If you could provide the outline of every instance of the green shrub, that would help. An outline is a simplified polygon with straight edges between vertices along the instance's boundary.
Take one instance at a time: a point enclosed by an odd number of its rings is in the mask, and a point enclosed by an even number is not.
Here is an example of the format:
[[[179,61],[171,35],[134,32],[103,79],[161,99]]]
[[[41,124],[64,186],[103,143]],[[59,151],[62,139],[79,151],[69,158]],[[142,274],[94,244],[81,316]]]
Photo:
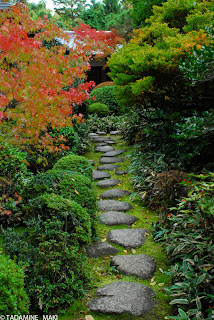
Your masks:
[[[189,319],[193,320],[198,319],[204,319],[211,320],[213,313],[212,307],[214,303],[213,288],[213,282],[214,278],[213,273],[214,257],[213,253],[214,245],[214,209],[214,174],[205,175],[201,174],[196,176],[190,175],[191,180],[183,182],[189,189],[188,196],[179,201],[177,207],[171,208],[171,215],[169,212],[167,224],[162,221],[157,223],[154,230],[155,240],[163,241],[168,255],[172,264],[171,268],[166,273],[172,278],[172,285],[166,289],[173,299],[170,304],[178,307],[178,315],[166,319]]]
[[[34,217],[41,215],[41,216],[45,215],[45,219],[50,218],[49,214],[46,217],[46,212],[43,208],[43,203],[40,197],[45,193],[54,193],[63,196],[64,198],[72,200],[76,202],[86,209],[87,212],[90,216],[93,231],[95,234],[96,216],[96,196],[94,191],[91,186],[91,181],[86,177],[80,174],[75,174],[73,173],[54,170],[51,170],[45,173],[38,174],[35,176],[28,182],[23,190],[23,200],[25,204],[25,211],[28,213],[27,216]]]
[[[1,314],[8,315],[13,315],[28,314],[29,303],[29,299],[25,291],[24,286],[24,273],[20,266],[19,266],[13,261],[6,256],[0,253],[0,308]]]
[[[85,157],[81,156],[73,155],[70,155],[63,157],[57,161],[53,168],[54,170],[58,170],[71,171],[75,173],[79,173],[87,177],[92,180],[92,167],[88,160]]]
[[[92,90],[90,94],[90,98],[96,97],[96,103],[99,102],[105,104],[109,109],[110,114],[119,115],[121,114],[121,107],[118,103],[115,94],[115,86],[104,86],[102,87],[96,88]],[[92,100],[88,103],[93,103],[93,100]]]
[[[20,193],[23,187],[24,182],[27,178],[31,176],[28,171],[26,157],[26,153],[22,152],[16,148],[5,144],[0,143],[0,224],[6,225],[12,222],[19,222],[21,213],[18,207],[18,203],[20,199]]]
[[[79,122],[74,118],[73,117],[72,121],[74,128],[74,129],[77,134],[79,138],[79,142],[77,150],[77,154],[80,155],[84,155],[87,150],[90,143],[89,137],[88,135],[91,130],[91,129],[87,122]]]
[[[46,208],[50,213],[51,218],[44,221],[39,217],[28,221],[24,232],[20,234],[13,230],[9,230],[4,233],[5,247],[11,257],[16,256],[18,261],[22,262],[25,266],[26,279],[25,279],[26,285],[31,302],[32,310],[46,312],[58,312],[59,309],[68,307],[73,302],[77,299],[82,297],[84,293],[84,287],[89,279],[89,269],[86,262],[86,253],[83,245],[89,242],[90,238],[89,230],[90,222],[84,209],[77,204],[73,202],[58,196],[50,195],[46,202]],[[45,203],[45,196],[42,201]]]
[[[89,105],[87,112],[88,110],[88,114],[95,114],[99,116],[99,117],[103,117],[108,115],[109,114],[109,110],[108,106],[104,104],[99,102],[96,102]]]

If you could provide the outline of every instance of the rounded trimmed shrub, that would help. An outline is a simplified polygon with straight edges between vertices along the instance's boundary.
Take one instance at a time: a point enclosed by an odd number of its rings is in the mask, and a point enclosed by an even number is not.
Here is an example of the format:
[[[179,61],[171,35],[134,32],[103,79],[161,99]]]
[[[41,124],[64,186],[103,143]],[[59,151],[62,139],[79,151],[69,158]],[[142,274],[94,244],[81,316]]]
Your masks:
[[[28,314],[29,304],[29,299],[25,291],[24,286],[24,273],[20,266],[19,266],[12,260],[8,257],[0,253],[0,313],[8,315],[14,315]]]
[[[95,235],[95,226],[97,221],[96,214],[96,195],[94,191],[91,187],[92,185],[90,180],[86,177],[80,174],[75,174],[70,172],[66,172],[55,170],[51,170],[45,173],[38,174],[35,176],[28,182],[23,190],[23,200],[25,204],[25,209],[31,217],[39,214],[42,215],[46,215],[45,210],[41,209],[40,211],[39,198],[41,196],[45,193],[54,193],[68,199],[72,200],[76,202],[84,208],[90,216],[92,228]],[[51,217],[50,216],[46,216],[46,219]],[[35,211],[35,207],[39,211]]]
[[[96,97],[96,103],[100,102],[104,104],[109,108],[109,112],[110,114],[119,115],[121,114],[121,107],[117,101],[115,93],[115,85],[110,85],[112,86],[107,86],[97,87],[91,91],[90,96],[90,98],[95,97]],[[90,100],[89,103],[89,104],[93,103],[94,100]]]
[[[74,155],[70,154],[58,160],[56,164],[53,167],[54,170],[58,170],[71,171],[75,173],[79,173],[87,177],[92,180],[92,167],[90,163],[86,158],[82,156]]]
[[[99,116],[100,117],[108,116],[110,111],[107,105],[104,104],[99,102],[96,102],[89,105],[88,110],[88,114],[95,114]]]

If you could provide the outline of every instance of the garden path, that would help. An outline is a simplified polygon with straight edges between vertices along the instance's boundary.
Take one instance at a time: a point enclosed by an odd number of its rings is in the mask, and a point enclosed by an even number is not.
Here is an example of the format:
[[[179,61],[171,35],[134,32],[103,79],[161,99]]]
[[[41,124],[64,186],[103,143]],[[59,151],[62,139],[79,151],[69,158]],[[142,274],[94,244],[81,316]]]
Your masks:
[[[110,257],[111,261],[110,265],[116,269],[121,274],[133,276],[143,279],[151,279],[156,268],[156,262],[154,258],[145,254],[136,254],[135,248],[141,247],[145,243],[148,232],[145,228],[131,228],[138,218],[126,212],[132,210],[133,206],[128,202],[119,200],[120,198],[131,193],[129,190],[120,189],[116,187],[121,181],[126,173],[124,170],[118,170],[120,166],[118,163],[122,163],[126,157],[120,157],[126,150],[114,150],[115,142],[111,136],[119,134],[119,131],[110,132],[110,136],[103,132],[96,133],[91,133],[90,136],[95,145],[95,152],[103,152],[99,162],[102,164],[93,171],[93,177],[97,184],[98,188],[108,189],[100,194],[101,200],[97,202],[99,212],[102,211],[99,216],[99,223],[108,226],[124,226],[109,231],[104,242],[100,241],[91,244],[87,249],[87,254],[89,258]],[[131,280],[129,281],[116,281],[99,288],[95,294],[96,297],[91,300],[88,305],[88,309],[91,311],[109,314],[128,314],[136,316],[140,316],[153,309],[155,305],[154,297],[156,294],[154,290],[143,284]],[[132,254],[118,254],[119,250],[113,245],[115,244],[131,250]],[[119,176],[119,180],[111,178],[111,173],[104,170],[112,171]]]

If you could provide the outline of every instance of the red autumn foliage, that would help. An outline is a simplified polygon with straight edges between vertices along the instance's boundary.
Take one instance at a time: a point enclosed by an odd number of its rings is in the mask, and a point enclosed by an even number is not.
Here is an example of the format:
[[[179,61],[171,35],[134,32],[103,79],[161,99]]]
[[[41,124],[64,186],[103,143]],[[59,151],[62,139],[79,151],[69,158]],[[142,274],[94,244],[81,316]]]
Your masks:
[[[58,151],[57,145],[53,143],[53,139],[48,133],[48,128],[53,127],[72,125],[73,106],[79,105],[89,96],[88,91],[95,86],[93,82],[84,82],[87,70],[91,67],[89,63],[93,52],[97,52],[100,55],[107,55],[113,50],[118,40],[112,33],[98,32],[84,25],[75,30],[77,35],[75,41],[75,46],[69,53],[65,45],[61,45],[54,39],[61,38],[68,39],[64,32],[51,22],[46,19],[33,21],[27,12],[27,8],[24,4],[13,6],[8,10],[0,10],[0,112],[1,130],[3,134],[7,134],[13,141],[26,148],[31,145],[37,146],[38,150],[47,149],[50,151]],[[82,121],[81,116],[78,121]],[[64,148],[63,143],[60,147]]]

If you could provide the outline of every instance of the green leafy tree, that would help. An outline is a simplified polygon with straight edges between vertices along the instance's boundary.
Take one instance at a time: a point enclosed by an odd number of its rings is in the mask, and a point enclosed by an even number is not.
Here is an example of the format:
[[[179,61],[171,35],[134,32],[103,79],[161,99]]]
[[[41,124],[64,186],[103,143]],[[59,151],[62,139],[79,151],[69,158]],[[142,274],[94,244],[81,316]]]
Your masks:
[[[71,26],[71,27],[77,24],[78,19],[80,15],[83,10],[86,3],[86,0],[53,0],[53,2],[55,6],[54,8],[56,12],[62,19],[67,26]]]
[[[93,28],[97,29],[101,29],[104,30],[105,28],[105,19],[104,6],[101,2],[97,2],[94,0],[92,0],[90,4],[86,7],[86,9],[81,12],[80,17],[81,21],[89,25]]]
[[[106,16],[110,14],[111,13],[118,13],[121,7],[118,1],[119,0],[103,0],[104,8]]]
[[[140,26],[145,25],[145,20],[150,17],[150,16],[152,13],[152,9],[153,5],[160,5],[166,0],[130,0],[131,3],[133,8],[132,13],[133,18],[135,23],[135,26],[139,27]]]

